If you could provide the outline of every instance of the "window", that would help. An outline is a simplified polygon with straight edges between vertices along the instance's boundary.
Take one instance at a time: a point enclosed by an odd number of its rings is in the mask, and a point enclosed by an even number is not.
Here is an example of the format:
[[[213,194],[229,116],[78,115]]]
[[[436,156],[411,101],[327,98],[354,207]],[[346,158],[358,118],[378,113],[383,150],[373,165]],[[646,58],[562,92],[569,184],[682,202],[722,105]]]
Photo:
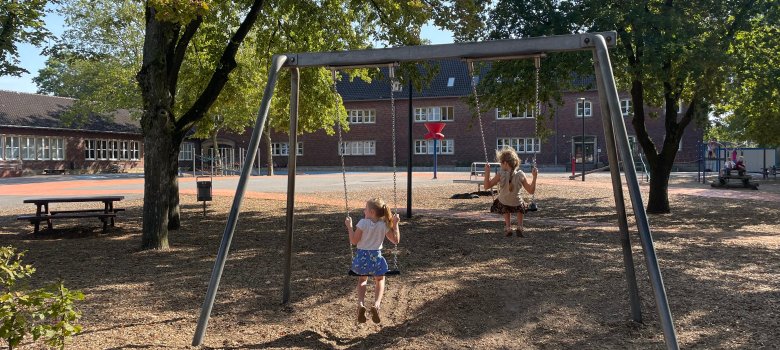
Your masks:
[[[590,101],[588,100],[578,100],[577,103],[576,117],[591,117],[592,115],[592,105]]]
[[[454,107],[450,106],[444,106],[442,107],[431,107],[415,108],[415,122],[434,122],[441,121],[445,122],[450,121],[454,121]]]
[[[98,144],[97,159],[105,160],[108,159],[108,141],[106,140],[98,140],[97,142]]]
[[[415,140],[415,154],[434,154],[434,140]],[[443,139],[436,142],[438,150],[437,151],[438,154],[454,154],[454,139]]]
[[[194,144],[190,142],[185,142],[180,145],[179,160],[193,160],[194,154]],[[127,147],[127,142],[123,140],[122,145],[122,159],[126,159]]]
[[[21,137],[21,158],[24,160],[35,160],[36,155],[35,144],[35,137],[30,137],[24,136],[26,137]]]
[[[272,156],[289,156],[289,145],[288,141],[283,143],[271,143],[272,149]],[[303,156],[303,142],[298,142],[297,156]]]
[[[64,139],[60,138],[52,138],[50,140],[51,160],[64,160]]]
[[[376,123],[376,110],[372,109],[367,110],[347,110],[348,116],[348,122],[351,124],[357,124]]]
[[[135,141],[131,141],[130,144],[130,159],[133,160],[139,160],[140,158],[140,146],[139,142]]]
[[[371,140],[372,141],[351,141],[343,142],[339,148],[339,154],[348,155],[376,155],[376,150],[375,141]]]
[[[111,160],[118,160],[119,156],[119,147],[118,141],[112,140],[108,142],[108,158]]]
[[[532,119],[534,118],[532,108],[527,108],[520,114],[519,106],[515,112],[506,112],[499,110],[501,109],[496,109],[496,118],[499,120],[516,119],[527,118]]]
[[[5,160],[15,160],[19,159],[20,155],[20,138],[17,136],[6,136],[4,144],[5,148]]]
[[[85,148],[84,146],[85,152],[85,159],[88,160],[95,160],[96,158],[96,141],[94,140],[85,140],[84,142]]]
[[[37,160],[47,160],[51,159],[50,144],[50,138],[36,138]]]
[[[620,102],[621,112],[623,117],[626,117],[632,114],[631,101],[630,99],[621,99]]]
[[[454,77],[450,77],[448,78],[447,87],[454,87],[455,78]]]
[[[596,145],[594,136],[585,136],[584,149],[584,157],[585,163],[595,163],[595,145]],[[572,151],[577,163],[583,163],[583,147],[582,136],[576,136],[572,138]]]
[[[130,153],[128,141],[120,141],[120,156],[119,154],[120,159],[125,160],[129,159],[129,153]],[[194,154],[194,147],[191,151],[191,155]],[[182,160],[181,155],[181,149],[180,152],[180,160]],[[193,158],[189,158],[190,161]],[[191,142],[190,145],[192,145]]]
[[[541,140],[537,138],[497,138],[497,150],[501,150],[501,149],[506,147],[515,149],[516,152],[521,153],[540,153]]]

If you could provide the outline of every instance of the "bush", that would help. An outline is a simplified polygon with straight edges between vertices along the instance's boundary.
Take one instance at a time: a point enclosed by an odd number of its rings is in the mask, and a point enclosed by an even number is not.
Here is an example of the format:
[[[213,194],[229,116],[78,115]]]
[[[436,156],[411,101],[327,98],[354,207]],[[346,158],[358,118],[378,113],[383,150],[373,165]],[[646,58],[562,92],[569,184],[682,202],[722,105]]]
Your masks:
[[[47,345],[63,349],[68,338],[81,332],[81,326],[75,323],[82,315],[74,308],[74,301],[83,300],[84,296],[81,292],[68,290],[61,282],[41,289],[33,290],[25,287],[22,282],[36,271],[32,266],[22,264],[22,258],[25,252],[18,252],[12,247],[0,247],[0,339],[5,339],[9,349],[15,348],[30,334],[33,341],[43,340]]]

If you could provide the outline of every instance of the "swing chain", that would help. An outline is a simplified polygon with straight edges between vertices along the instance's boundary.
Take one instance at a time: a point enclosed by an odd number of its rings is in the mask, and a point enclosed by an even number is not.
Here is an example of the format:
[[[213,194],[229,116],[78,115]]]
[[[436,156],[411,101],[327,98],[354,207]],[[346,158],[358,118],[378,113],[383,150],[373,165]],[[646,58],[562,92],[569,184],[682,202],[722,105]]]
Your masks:
[[[477,92],[478,76],[474,74],[474,62],[470,60],[467,61],[469,73],[471,77],[471,81],[472,91],[474,96],[475,102],[475,107],[478,119],[479,128],[481,137],[484,155],[486,164],[489,164],[489,159],[487,153],[487,149],[480,108],[479,98]],[[495,198],[492,190],[490,190],[491,198]]]
[[[344,155],[345,151],[345,147],[343,142],[341,120],[338,111],[339,103],[337,85],[337,70],[331,68],[332,76],[332,88],[334,99],[334,106],[337,111],[333,114],[337,117],[335,121],[337,126],[338,139],[339,143],[338,148],[340,155],[341,166],[344,192],[345,213],[346,217],[349,217],[349,213],[348,194],[346,176],[345,159]],[[353,261],[355,256],[353,245],[349,242],[350,252]]]
[[[397,161],[396,150],[396,112],[394,92],[399,84],[400,84],[398,80],[395,76],[395,67],[397,63],[389,65],[389,71],[388,69],[391,86],[390,92],[392,125],[392,156],[393,178],[393,205],[395,209],[395,213],[398,213],[397,188],[397,172],[396,165]]]
[[[539,97],[540,87],[540,56],[534,56],[535,72],[535,95],[534,99],[535,103],[534,110],[534,138],[533,161],[532,166],[535,168],[537,165],[537,158],[536,145],[540,146],[540,140],[538,137],[538,130],[539,116],[541,109]],[[532,194],[531,203],[535,203],[535,190]]]

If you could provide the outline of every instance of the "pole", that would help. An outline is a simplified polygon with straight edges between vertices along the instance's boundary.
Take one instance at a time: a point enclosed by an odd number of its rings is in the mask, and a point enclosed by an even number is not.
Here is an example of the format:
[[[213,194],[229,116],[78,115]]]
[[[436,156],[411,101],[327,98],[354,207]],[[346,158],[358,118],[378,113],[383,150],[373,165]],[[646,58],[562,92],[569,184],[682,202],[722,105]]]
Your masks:
[[[286,220],[286,237],[283,288],[282,303],[287,304],[289,303],[291,291],[291,273],[292,251],[294,222],[296,161],[297,149],[297,135],[298,113],[299,91],[299,83],[300,77],[299,70],[296,66],[295,68],[290,69],[291,77],[290,118],[290,124],[288,153],[288,176],[287,197]]]
[[[675,350],[679,349],[676,332],[663,281],[650,229],[648,217],[642,200],[642,196],[634,167],[628,165],[623,167],[631,200],[641,244],[645,254],[646,265],[654,295],[660,323],[662,326],[665,342],[668,349]],[[612,124],[616,131],[615,135],[620,157],[626,164],[632,161],[632,157],[627,132],[620,108],[618,95],[606,42],[603,36],[596,34],[593,38],[595,54],[598,59],[598,65],[595,73],[600,76],[605,88],[604,93],[609,106]]]
[[[582,114],[582,138],[581,142],[582,146],[581,156],[582,168],[582,180],[584,183],[585,179],[585,169],[586,171],[585,162],[585,158],[586,160],[585,153],[585,110],[584,105],[585,107],[585,99],[581,97],[582,107],[583,107]]]
[[[437,140],[438,139],[434,138],[434,174],[433,179],[437,179],[437,147]]]
[[[636,277],[625,207],[625,203],[620,176],[619,162],[615,140],[614,127],[610,118],[607,99],[604,90],[604,83],[600,75],[596,74],[596,79],[600,102],[602,119],[605,136],[605,145],[611,174],[613,193],[618,220],[625,272],[625,276],[628,287],[631,316],[632,320],[637,323],[642,323],[642,317],[641,306]],[[597,66],[599,61],[594,51],[594,65]],[[628,162],[623,162],[624,166],[627,166]]]
[[[408,151],[407,174],[407,193],[406,218],[412,218],[412,181],[413,165],[412,161],[413,155],[413,88],[410,76],[408,84],[408,109],[409,113],[408,128]]]
[[[221,277],[235,230],[239,214],[252,164],[250,162],[245,164],[239,180],[231,209],[212,273],[206,295],[201,311],[192,344],[199,347],[202,343]],[[264,92],[257,118],[250,140],[251,148],[256,149],[259,144],[261,132],[266,121],[278,74],[288,57],[283,55],[273,56],[266,88]]]

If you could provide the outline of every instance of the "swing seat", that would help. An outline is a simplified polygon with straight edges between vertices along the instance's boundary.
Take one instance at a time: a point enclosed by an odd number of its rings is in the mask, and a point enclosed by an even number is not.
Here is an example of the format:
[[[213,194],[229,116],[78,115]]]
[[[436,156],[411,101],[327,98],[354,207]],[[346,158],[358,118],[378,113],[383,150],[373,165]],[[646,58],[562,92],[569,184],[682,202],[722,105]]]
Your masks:
[[[385,274],[385,276],[392,275],[400,275],[400,271],[398,270],[388,270]],[[374,276],[372,275],[366,275],[358,274],[351,270],[349,270],[348,273],[349,276]]]

